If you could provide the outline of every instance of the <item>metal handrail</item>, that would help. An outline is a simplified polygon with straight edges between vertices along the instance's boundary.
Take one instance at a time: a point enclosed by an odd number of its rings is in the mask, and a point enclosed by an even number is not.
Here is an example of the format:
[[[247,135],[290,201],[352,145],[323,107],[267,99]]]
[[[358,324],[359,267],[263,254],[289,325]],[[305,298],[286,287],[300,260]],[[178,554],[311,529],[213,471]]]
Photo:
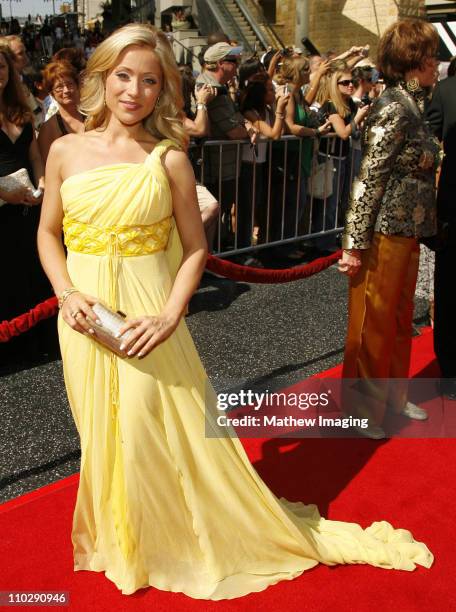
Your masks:
[[[254,5],[260,19],[258,20],[263,26],[267,28],[271,31],[273,36],[279,44],[280,48],[285,48],[285,44],[275,29],[265,16],[262,6],[255,0],[251,0]]]
[[[206,5],[210,11],[211,10],[213,15],[218,22],[223,28],[225,31],[228,24],[235,32],[237,38],[241,39],[243,43],[246,47],[248,51],[252,52],[253,50],[250,44],[244,35],[242,31],[229,12],[223,2],[219,2],[215,0],[210,1],[212,2],[207,1]]]
[[[239,8],[258,39],[263,46],[266,51],[269,43],[261,30],[258,26],[255,19],[249,10],[247,6],[243,0],[234,0]]]

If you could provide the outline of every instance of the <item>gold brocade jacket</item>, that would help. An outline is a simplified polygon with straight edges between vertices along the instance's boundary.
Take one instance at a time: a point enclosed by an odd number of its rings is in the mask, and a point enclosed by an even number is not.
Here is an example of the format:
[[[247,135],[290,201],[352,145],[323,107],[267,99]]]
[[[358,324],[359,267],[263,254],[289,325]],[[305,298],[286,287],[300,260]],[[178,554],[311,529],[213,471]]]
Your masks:
[[[362,159],[359,174],[353,183],[341,245],[346,249],[369,249],[374,231],[387,235],[421,238],[434,235],[436,231],[436,206],[435,175],[440,159],[440,146],[423,119],[424,103],[424,93],[422,89],[411,91],[403,83],[387,88],[382,95],[373,103],[367,118],[362,137]]]

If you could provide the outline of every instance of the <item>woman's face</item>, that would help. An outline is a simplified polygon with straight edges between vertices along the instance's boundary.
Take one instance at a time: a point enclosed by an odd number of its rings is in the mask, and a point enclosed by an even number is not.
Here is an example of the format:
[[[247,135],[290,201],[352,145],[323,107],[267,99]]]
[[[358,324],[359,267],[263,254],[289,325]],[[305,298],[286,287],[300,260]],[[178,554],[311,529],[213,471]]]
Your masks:
[[[418,79],[421,87],[432,87],[435,83],[438,77],[439,60],[435,55],[430,57],[426,58],[419,72]]]
[[[29,63],[30,63],[26,51],[25,47],[22,41],[12,40],[9,45],[14,57],[14,62],[16,69],[20,74]]]
[[[349,72],[341,74],[337,80],[337,83],[339,91],[343,97],[348,98],[352,96],[354,92],[354,86],[352,76],[353,75]]]
[[[2,94],[8,82],[9,78],[9,71],[7,62],[3,54],[1,52],[0,55],[0,94]]]
[[[78,104],[80,99],[79,92],[78,83],[69,76],[57,78],[55,81],[52,90],[52,94],[57,103],[63,107]]]
[[[120,122],[126,125],[134,125],[146,119],[153,111],[163,85],[163,74],[159,60],[157,56],[151,48],[133,45],[127,48],[120,54],[117,64],[109,71],[106,81],[106,106]]]

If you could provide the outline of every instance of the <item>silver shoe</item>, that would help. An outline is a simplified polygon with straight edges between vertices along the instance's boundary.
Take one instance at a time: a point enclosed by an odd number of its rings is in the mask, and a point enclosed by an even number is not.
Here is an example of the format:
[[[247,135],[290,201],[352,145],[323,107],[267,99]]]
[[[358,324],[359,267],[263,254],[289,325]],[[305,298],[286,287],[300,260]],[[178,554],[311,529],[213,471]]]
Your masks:
[[[375,425],[370,425],[365,428],[358,426],[354,426],[354,428],[361,436],[376,440],[378,440],[386,438],[386,434],[382,427]]]
[[[411,402],[407,402],[405,408],[399,413],[411,419],[416,420],[424,420],[428,419],[428,413],[422,408],[416,405]]]

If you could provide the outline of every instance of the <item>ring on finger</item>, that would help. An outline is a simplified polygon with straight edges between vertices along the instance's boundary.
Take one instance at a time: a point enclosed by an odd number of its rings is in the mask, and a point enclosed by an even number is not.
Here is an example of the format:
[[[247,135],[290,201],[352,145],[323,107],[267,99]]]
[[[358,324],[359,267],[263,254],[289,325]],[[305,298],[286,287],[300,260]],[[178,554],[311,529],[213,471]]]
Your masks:
[[[73,312],[72,311],[71,316],[72,318],[76,319],[78,314],[80,314],[80,312],[81,311],[77,310]]]

